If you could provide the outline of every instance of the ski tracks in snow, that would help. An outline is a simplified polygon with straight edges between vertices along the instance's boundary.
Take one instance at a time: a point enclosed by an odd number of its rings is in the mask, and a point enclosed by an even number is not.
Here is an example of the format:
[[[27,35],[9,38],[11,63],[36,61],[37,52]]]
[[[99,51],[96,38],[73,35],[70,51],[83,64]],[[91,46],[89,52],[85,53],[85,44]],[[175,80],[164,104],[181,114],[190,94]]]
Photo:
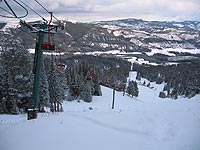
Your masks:
[[[172,122],[171,121],[164,118],[157,120],[156,120],[147,114],[144,113],[144,116],[140,116],[139,118],[133,118],[135,119],[134,126],[132,123],[133,128],[127,127],[123,127],[116,123],[109,123],[105,121],[101,121],[100,119],[94,118],[90,116],[82,115],[76,112],[77,113],[71,112],[64,112],[69,116],[85,120],[90,122],[101,127],[113,130],[119,132],[133,135],[148,136],[152,139],[159,141],[171,141],[175,138],[176,134],[176,131],[174,130],[174,126]],[[135,128],[136,126],[137,124],[137,128]]]
[[[104,122],[101,121],[87,116],[78,115],[73,113],[66,113],[69,115],[73,117],[74,117],[86,120],[96,125],[100,126],[104,128],[110,129],[115,131],[124,133],[129,134],[136,135],[147,136],[148,134],[148,133],[143,131],[135,130],[129,128],[121,127],[111,124]]]

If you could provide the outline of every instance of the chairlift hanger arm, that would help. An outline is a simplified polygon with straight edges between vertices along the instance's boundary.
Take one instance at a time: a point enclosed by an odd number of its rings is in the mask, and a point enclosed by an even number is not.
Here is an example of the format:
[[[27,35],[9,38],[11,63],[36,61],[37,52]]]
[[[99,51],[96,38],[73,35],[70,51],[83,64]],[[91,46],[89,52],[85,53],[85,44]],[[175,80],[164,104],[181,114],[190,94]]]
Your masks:
[[[38,0],[35,0],[35,2],[43,8],[47,13],[52,13],[44,7]],[[61,24],[62,24],[61,21],[58,19],[52,14],[52,17],[57,21],[58,21],[59,26]],[[60,27],[62,27],[62,31],[64,27],[63,25]]]
[[[50,20],[48,24],[48,43],[50,43],[50,30],[52,19],[52,14],[54,13],[50,12],[49,11],[50,15]]]
[[[52,17],[52,12],[48,12],[50,13],[50,20],[47,26],[48,31],[47,29],[46,33],[47,31],[48,41],[47,42],[41,43],[41,46],[43,50],[55,50],[55,45],[51,43],[50,39],[51,37],[51,32],[52,34],[51,29],[52,31],[51,27]],[[45,32],[45,29],[40,30],[43,32]]]
[[[58,26],[54,25],[51,25],[50,29],[51,32],[49,33],[54,34],[55,34],[57,30]],[[36,31],[32,31],[34,32],[41,31],[46,33],[50,32],[48,30],[48,28],[45,29],[40,29]],[[30,25],[33,27],[37,29],[34,25]],[[55,32],[52,32],[51,30],[53,30],[56,29]],[[48,25],[46,26],[48,27]],[[38,25],[38,24],[37,23],[37,25]]]
[[[31,25],[25,21],[24,21],[20,19],[20,24],[25,26],[32,30],[34,30],[38,32],[40,30],[35,27]]]
[[[56,29],[56,32],[58,27],[59,26],[54,26],[54,25],[52,26],[48,29],[46,29],[42,30],[48,32],[50,30],[50,31]]]

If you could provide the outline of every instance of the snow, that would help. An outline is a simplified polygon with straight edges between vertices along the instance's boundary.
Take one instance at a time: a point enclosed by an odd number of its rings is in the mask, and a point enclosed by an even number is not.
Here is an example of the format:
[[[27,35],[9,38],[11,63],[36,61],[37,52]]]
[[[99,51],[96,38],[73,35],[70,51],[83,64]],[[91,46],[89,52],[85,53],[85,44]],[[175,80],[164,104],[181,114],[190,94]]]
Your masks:
[[[132,31],[145,34],[149,35],[149,33],[145,31],[137,30],[133,29]]]
[[[176,57],[172,57],[168,58],[168,61],[181,61],[186,60],[199,59],[199,57],[189,56],[178,56]]]
[[[167,40],[171,40],[182,41],[182,39],[176,35],[174,34],[163,34],[159,33],[161,34],[154,34],[151,36],[155,36],[156,38],[156,36],[160,38],[166,39]]]
[[[104,48],[110,47],[109,46],[109,44],[105,43],[99,43],[99,45]]]
[[[130,42],[134,43],[135,44],[140,46],[144,44],[141,42],[141,41],[134,38],[131,38]]]
[[[183,24],[175,23],[172,25],[182,28],[185,26]]]
[[[110,33],[114,30],[117,30],[121,28],[121,27],[113,25],[104,25],[100,27],[107,29],[108,33]]]
[[[65,111],[61,113],[48,113],[38,114],[38,118],[35,120],[26,120],[26,115],[0,115],[0,149],[5,150],[31,150],[40,149],[53,150],[57,149],[88,150],[123,150],[121,149],[130,150],[134,149],[147,150],[196,150],[200,150],[199,138],[200,140],[200,95],[194,97],[190,99],[181,97],[177,100],[158,98],[158,91],[162,89],[164,84],[158,85],[151,83],[152,89],[139,85],[139,98],[132,98],[127,95],[123,96],[123,92],[116,92],[115,99],[115,109],[111,110],[112,96],[112,89],[102,87],[103,96],[98,97],[94,95],[92,103],[86,103],[82,101],[65,102],[63,105]]]
[[[43,54],[46,55],[64,55],[64,52],[59,53],[57,52],[48,52],[44,51]],[[33,54],[35,53],[35,49],[28,49],[29,52]]]
[[[168,52],[165,48],[164,50],[156,49],[152,49],[151,52],[147,52],[145,53],[149,56],[153,56],[154,54],[158,54],[159,53],[164,55],[173,56],[177,56],[175,54]]]
[[[13,22],[7,22],[5,26],[3,27],[5,28],[0,29],[0,31],[2,31],[6,32],[10,30],[10,29],[14,29],[17,28],[18,24],[19,23]]]
[[[113,34],[114,36],[118,36],[122,35],[126,38],[145,38],[149,36],[149,33],[144,31],[137,30],[133,30],[129,31],[128,29],[128,31],[124,30],[115,30],[114,32],[113,30]]]
[[[123,55],[127,55],[131,54],[129,55],[134,54],[132,55],[136,54],[134,55],[141,54],[143,53],[139,52],[126,52],[118,50],[111,50],[109,51],[100,51],[88,52],[84,53],[80,52],[75,52],[74,55],[82,55],[83,54],[88,55],[92,55],[96,56],[104,54],[111,54],[119,56],[119,57]],[[103,44],[100,46],[106,46],[108,45],[103,45]]]
[[[129,77],[127,79],[128,83],[130,81],[135,81],[136,80],[137,72],[133,71],[129,72]]]
[[[131,57],[133,58],[128,59],[128,61],[132,63],[143,64],[147,64],[155,66],[159,65],[156,63],[152,63],[143,59],[144,58]]]
[[[172,51],[182,53],[187,53],[196,54],[200,54],[200,49],[188,49],[178,48],[176,49],[168,48],[164,50],[170,52]]]
[[[120,36],[121,35],[121,31],[117,31],[119,30],[113,32],[114,36]]]
[[[65,35],[67,35],[71,37],[73,36],[67,32],[65,32]]]
[[[121,28],[121,27],[113,25],[104,25],[100,27],[105,28],[111,30],[117,30]]]
[[[200,54],[200,49],[190,49],[176,48],[175,49],[171,48],[167,48],[165,49],[161,49],[163,50],[157,49],[152,49],[151,52],[147,52],[145,53],[149,56],[153,56],[153,55],[158,53],[170,56],[177,56],[174,54],[169,52],[174,52],[185,53],[196,54]]]
[[[181,34],[180,37],[185,40],[188,40],[198,38],[198,35],[196,34],[189,34],[183,33],[185,34]]]
[[[35,49],[28,49],[29,52],[33,54],[35,53]]]

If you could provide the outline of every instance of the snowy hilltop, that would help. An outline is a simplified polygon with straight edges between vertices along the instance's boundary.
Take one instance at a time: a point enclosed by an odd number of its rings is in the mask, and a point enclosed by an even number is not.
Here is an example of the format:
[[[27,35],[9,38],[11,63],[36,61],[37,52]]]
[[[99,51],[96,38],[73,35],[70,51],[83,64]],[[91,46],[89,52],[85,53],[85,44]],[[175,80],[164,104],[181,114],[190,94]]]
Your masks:
[[[58,113],[40,113],[38,119],[27,121],[24,114],[15,116],[11,115],[0,115],[0,148],[3,150],[31,150],[38,149],[59,150],[64,149],[81,150],[85,149],[90,150],[123,150],[131,150],[135,149],[146,150],[199,150],[200,148],[199,140],[200,126],[200,96],[198,95],[190,99],[181,97],[177,100],[165,99],[158,98],[158,91],[163,88],[163,85],[159,85],[152,83],[153,88],[146,87],[138,84],[139,92],[138,98],[131,98],[126,93],[123,97],[123,92],[115,92],[115,109],[111,109],[113,89],[105,87],[101,87],[102,91],[102,96],[93,96],[93,101],[89,103],[73,101],[71,102],[65,101],[63,105],[64,109],[64,112]]]

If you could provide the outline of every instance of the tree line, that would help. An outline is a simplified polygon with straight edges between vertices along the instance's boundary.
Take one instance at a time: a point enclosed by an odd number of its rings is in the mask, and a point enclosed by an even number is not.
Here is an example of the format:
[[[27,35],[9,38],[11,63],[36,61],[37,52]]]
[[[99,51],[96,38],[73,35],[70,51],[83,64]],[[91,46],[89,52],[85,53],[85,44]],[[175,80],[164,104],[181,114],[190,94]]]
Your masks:
[[[137,73],[137,79],[139,79],[142,77],[147,79],[151,82],[155,82],[158,84],[165,83],[163,90],[158,96],[163,98],[167,97],[175,99],[176,99],[181,95],[190,98],[200,93],[200,77],[199,79],[200,73],[200,69],[199,67],[200,63],[197,61],[193,61],[189,62],[184,62],[178,63],[174,65],[166,65],[168,66],[161,65],[155,66],[143,64],[144,65],[134,64],[133,70],[138,72]]]

